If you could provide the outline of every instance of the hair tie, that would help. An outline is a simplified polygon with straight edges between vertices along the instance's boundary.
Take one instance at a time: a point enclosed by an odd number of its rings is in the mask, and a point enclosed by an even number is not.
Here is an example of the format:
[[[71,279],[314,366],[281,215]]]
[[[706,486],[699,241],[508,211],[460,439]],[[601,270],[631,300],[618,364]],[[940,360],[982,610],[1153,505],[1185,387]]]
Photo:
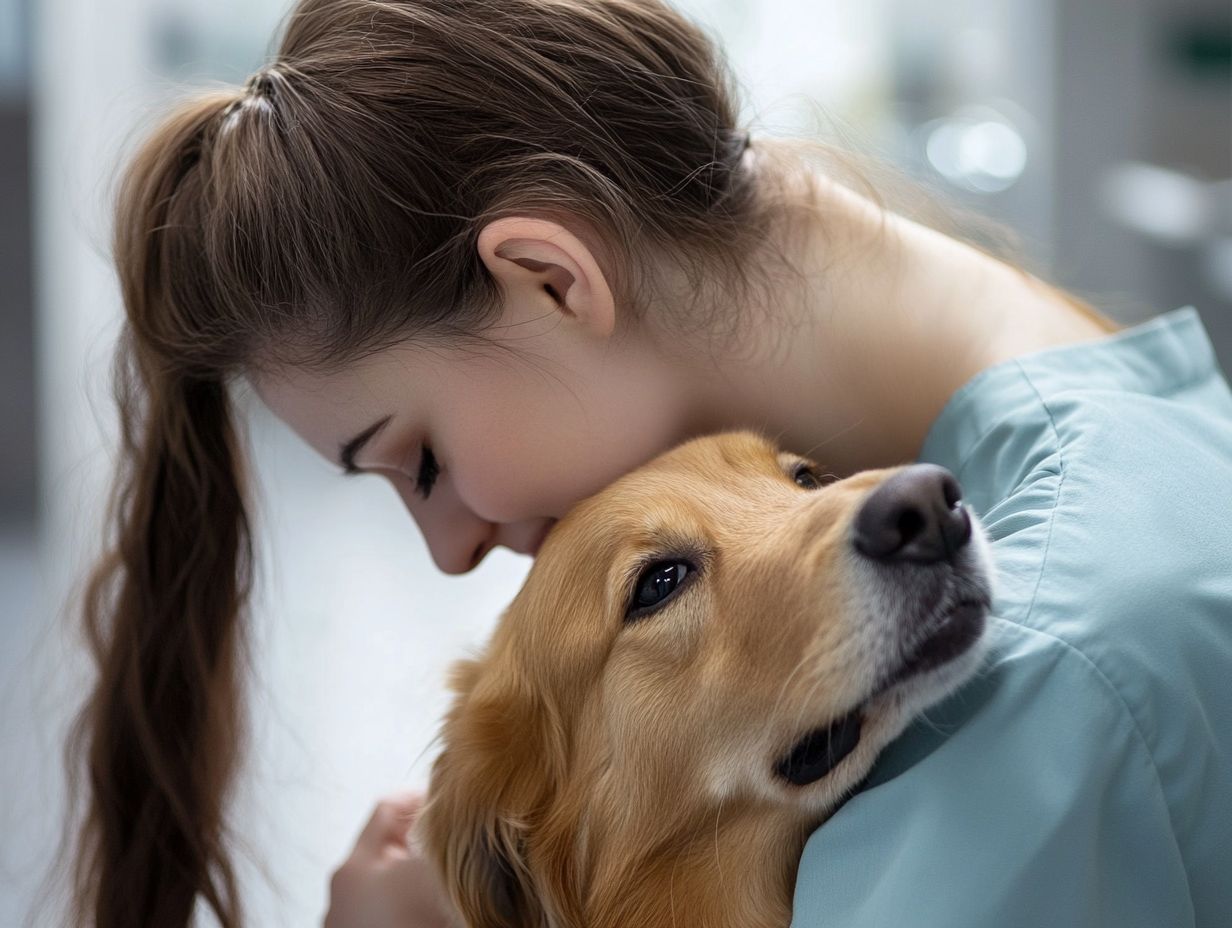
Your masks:
[[[272,111],[275,98],[275,88],[277,73],[272,64],[259,69],[247,78],[243,85],[239,96],[227,105],[221,112],[222,121],[221,125],[223,133],[231,130],[245,111],[254,108],[268,111]]]
[[[248,77],[244,85],[244,93],[257,98],[268,98],[272,99],[275,95],[276,82],[281,75],[277,70],[275,65],[268,65],[259,69]]]

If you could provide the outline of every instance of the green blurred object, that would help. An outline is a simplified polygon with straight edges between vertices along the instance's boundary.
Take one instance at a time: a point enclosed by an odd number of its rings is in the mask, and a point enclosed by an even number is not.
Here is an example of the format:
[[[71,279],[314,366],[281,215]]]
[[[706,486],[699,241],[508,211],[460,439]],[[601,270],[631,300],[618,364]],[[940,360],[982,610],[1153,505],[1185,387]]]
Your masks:
[[[1196,20],[1177,25],[1171,29],[1165,47],[1166,56],[1176,67],[1190,77],[1202,80],[1225,79],[1232,75],[1232,15],[1227,22],[1222,23],[1212,20]]]

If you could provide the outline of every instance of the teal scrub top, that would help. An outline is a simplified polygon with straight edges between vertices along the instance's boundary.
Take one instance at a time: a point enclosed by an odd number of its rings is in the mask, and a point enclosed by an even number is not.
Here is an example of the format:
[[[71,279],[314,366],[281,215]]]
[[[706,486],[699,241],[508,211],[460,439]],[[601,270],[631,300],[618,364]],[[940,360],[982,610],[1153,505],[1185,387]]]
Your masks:
[[[1196,309],[1187,305],[1095,341],[1040,350],[985,368],[953,394],[928,432],[919,460],[943,465],[955,474],[991,540],[998,578],[988,627],[992,645],[985,669],[907,728],[882,754],[862,788],[810,837],[799,865],[792,928],[1229,928],[1232,924],[1232,395]]]

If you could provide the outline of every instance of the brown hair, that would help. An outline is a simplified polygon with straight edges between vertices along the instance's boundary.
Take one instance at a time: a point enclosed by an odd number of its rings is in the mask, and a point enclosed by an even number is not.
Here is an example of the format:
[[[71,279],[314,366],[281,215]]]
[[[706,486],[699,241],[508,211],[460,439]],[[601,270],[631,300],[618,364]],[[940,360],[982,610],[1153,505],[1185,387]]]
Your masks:
[[[703,29],[658,0],[303,0],[289,13],[278,54],[242,88],[213,89],[186,100],[146,139],[125,170],[115,207],[114,252],[127,317],[113,370],[122,441],[108,513],[105,552],[85,582],[82,614],[99,677],[67,744],[71,798],[83,774],[88,786],[84,823],[75,833],[74,923],[105,928],[127,925],[185,926],[201,901],[225,928],[244,923],[224,812],[243,746],[244,611],[252,585],[252,536],[241,446],[228,390],[231,380],[269,365],[306,365],[325,371],[407,338],[477,339],[499,309],[499,292],[474,247],[480,229],[501,215],[537,213],[567,221],[597,252],[621,305],[642,313],[667,262],[694,281],[695,304],[672,308],[679,323],[734,331],[735,307],[760,304],[752,290],[785,266],[764,245],[786,204],[774,195],[773,170],[754,176],[743,159],[733,79],[718,47]],[[804,145],[758,139],[753,148],[784,171]]]

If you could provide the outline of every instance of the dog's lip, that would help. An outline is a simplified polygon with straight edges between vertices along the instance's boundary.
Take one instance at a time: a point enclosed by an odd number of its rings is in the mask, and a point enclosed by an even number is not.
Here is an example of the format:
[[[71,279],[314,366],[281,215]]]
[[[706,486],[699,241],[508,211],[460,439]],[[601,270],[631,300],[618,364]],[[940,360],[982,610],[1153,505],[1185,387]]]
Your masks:
[[[863,700],[847,713],[833,720],[830,724],[810,731],[797,740],[793,746],[776,761],[775,770],[780,778],[795,786],[805,786],[822,779],[857,747],[866,714],[876,698],[908,679],[949,662],[970,648],[983,631],[985,620],[990,604],[986,598],[967,598],[950,607],[935,621],[931,633],[917,645],[910,656]]]
[[[793,786],[803,787],[822,779],[855,749],[860,740],[865,704],[861,704],[849,713],[834,720],[828,725],[812,730],[797,740],[789,750],[777,759],[774,770],[777,776]]]
[[[936,620],[928,636],[915,647],[910,655],[875,688],[868,701],[907,680],[948,663],[967,651],[983,633],[990,602],[986,597],[970,597],[962,600],[950,607]]]

